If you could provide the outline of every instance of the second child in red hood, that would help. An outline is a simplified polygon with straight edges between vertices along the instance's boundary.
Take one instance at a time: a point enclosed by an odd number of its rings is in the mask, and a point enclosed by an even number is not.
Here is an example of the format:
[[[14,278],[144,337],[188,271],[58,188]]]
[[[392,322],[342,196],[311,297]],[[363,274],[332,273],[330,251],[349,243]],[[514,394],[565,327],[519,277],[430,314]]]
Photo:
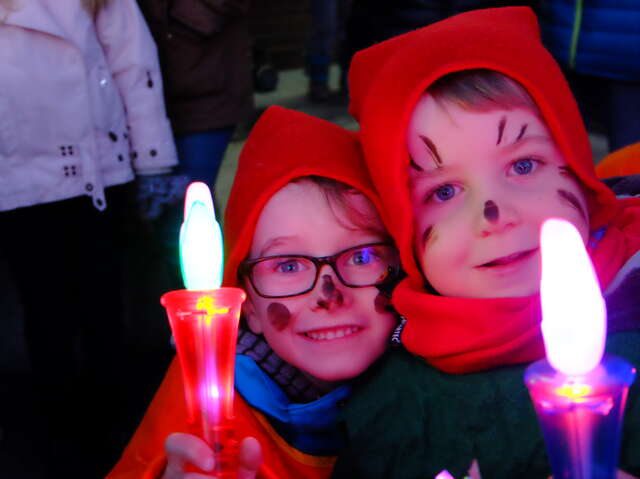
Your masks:
[[[545,478],[551,475],[544,444],[522,376],[527,363],[544,357],[539,296],[539,229],[546,217],[561,217],[575,224],[588,248],[603,288],[619,286],[608,293],[609,317],[608,350],[640,366],[640,337],[636,294],[626,294],[626,302],[611,301],[627,286],[633,286],[634,274],[626,275],[640,249],[640,199],[619,200],[595,176],[589,142],[573,98],[559,68],[540,41],[535,14],[525,7],[470,11],[379,44],[357,54],[350,69],[351,110],[361,123],[366,162],[381,197],[382,211],[399,248],[408,277],[394,290],[392,303],[407,320],[400,339],[409,352],[392,354],[349,402],[344,414],[351,447],[336,467],[336,477],[432,478],[445,469],[456,477],[465,476],[474,462],[484,478]],[[633,387],[625,419],[629,425],[622,440],[622,469],[640,475],[640,437],[634,428],[640,419],[638,386]]]

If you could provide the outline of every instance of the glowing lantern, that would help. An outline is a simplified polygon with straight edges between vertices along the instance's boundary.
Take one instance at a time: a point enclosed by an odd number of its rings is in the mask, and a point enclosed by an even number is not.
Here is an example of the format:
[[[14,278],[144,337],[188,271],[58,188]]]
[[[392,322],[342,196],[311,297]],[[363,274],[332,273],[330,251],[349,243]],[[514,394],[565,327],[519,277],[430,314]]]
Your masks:
[[[161,301],[167,312],[175,340],[183,377],[189,422],[201,425],[202,436],[213,449],[216,462],[214,477],[234,477],[237,467],[238,444],[234,437],[233,419],[234,371],[237,331],[241,305],[246,295],[240,288],[220,288],[222,275],[222,235],[215,217],[212,199],[207,186],[202,183],[192,183],[188,188],[185,200],[185,218],[180,231],[180,254],[183,279],[187,289],[172,291],[163,295]]]

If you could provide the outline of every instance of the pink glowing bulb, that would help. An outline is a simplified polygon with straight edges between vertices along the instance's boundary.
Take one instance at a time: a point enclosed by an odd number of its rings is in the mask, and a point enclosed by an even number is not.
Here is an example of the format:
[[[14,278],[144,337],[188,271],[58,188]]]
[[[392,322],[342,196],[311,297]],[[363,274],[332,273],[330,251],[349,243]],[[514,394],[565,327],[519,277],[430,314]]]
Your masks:
[[[443,470],[437,475],[436,475],[434,479],[454,479],[454,478],[447,470]]]
[[[543,316],[541,327],[544,339],[547,359],[554,369],[568,376],[579,376],[589,373],[600,363],[604,349],[606,333],[606,306],[600,290],[596,275],[580,234],[572,224],[564,220],[552,218],[545,221],[541,230],[541,243],[542,272],[540,294]]]

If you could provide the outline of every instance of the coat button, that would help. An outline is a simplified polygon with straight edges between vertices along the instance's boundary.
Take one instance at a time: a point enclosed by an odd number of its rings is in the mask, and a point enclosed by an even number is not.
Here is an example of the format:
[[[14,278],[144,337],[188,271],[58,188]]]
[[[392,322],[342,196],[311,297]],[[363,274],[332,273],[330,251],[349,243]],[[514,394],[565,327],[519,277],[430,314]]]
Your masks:
[[[85,185],[85,189],[87,192],[91,192],[92,191],[94,187],[93,187],[92,183],[88,183]]]
[[[167,39],[170,40],[174,37],[173,36],[172,33],[168,33],[167,35]]]
[[[108,134],[109,138],[114,142],[116,142],[118,139],[117,135],[113,132],[111,130]]]
[[[104,88],[105,87],[107,86],[108,82],[109,81],[105,78],[103,78],[99,80],[99,85]]]

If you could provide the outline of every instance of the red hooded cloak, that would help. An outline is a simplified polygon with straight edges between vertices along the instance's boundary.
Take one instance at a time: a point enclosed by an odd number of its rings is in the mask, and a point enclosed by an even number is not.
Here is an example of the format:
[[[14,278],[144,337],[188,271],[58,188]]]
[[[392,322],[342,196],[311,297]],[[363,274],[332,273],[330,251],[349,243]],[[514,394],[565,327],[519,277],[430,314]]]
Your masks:
[[[382,202],[382,214],[400,250],[402,262],[408,276],[395,290],[392,301],[398,311],[408,319],[401,338],[407,349],[443,371],[457,373],[477,371],[539,359],[545,354],[540,329],[541,312],[538,296],[521,298],[483,299],[446,297],[428,294],[424,288],[424,280],[412,254],[413,225],[408,183],[409,154],[406,145],[406,132],[412,112],[418,100],[432,83],[446,74],[471,69],[490,69],[501,73],[520,83],[534,100],[566,161],[588,193],[591,231],[606,227],[606,233],[590,253],[603,288],[608,284],[623,264],[640,246],[640,199],[619,200],[596,178],[588,138],[575,101],[559,67],[541,43],[537,21],[532,10],[520,6],[467,12],[375,45],[356,54],[350,67],[349,86],[351,97],[350,111],[360,123],[363,147],[369,170]]]
[[[345,183],[361,191],[378,206],[363,160],[357,135],[331,123],[297,112],[274,106],[269,108],[261,117],[253,129],[240,155],[238,168],[225,213],[224,234],[226,252],[224,286],[239,286],[237,274],[239,264],[248,254],[257,222],[263,208],[272,196],[293,179],[309,175],[328,177]],[[198,429],[187,423],[182,378],[178,362],[174,359],[142,422],[118,463],[106,479],[145,479],[160,478],[165,468],[164,440],[172,432],[185,432],[198,435]],[[265,416],[248,405],[239,394],[235,394],[236,437],[254,436],[261,442],[264,461],[257,477],[268,479],[326,478],[330,476],[335,458],[308,455],[288,445],[269,424]]]

